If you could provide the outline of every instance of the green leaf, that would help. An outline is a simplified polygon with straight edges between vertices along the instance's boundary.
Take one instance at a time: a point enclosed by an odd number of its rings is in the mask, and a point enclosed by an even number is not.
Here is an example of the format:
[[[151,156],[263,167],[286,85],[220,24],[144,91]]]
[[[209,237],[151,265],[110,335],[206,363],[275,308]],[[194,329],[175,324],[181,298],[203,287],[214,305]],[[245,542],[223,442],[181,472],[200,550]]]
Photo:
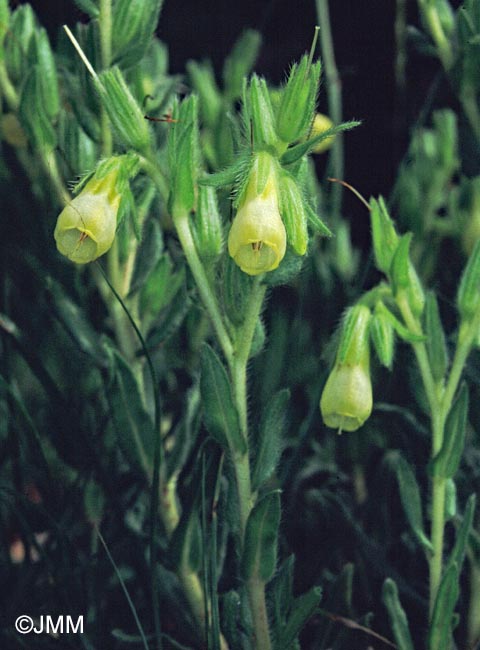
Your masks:
[[[376,307],[371,319],[369,331],[372,342],[377,355],[381,363],[389,369],[391,369],[393,360],[395,339],[393,326],[389,319],[381,308]],[[380,300],[376,305],[384,305]]]
[[[59,284],[55,282],[52,278],[47,278],[48,294],[50,303],[53,308],[56,315],[72,339],[83,353],[89,355],[97,366],[105,366],[107,362],[107,355],[101,343],[98,332],[94,330],[90,323],[85,317],[83,310],[64,293]]]
[[[456,565],[460,574],[464,560],[470,533],[474,522],[474,518],[476,503],[476,496],[473,492],[468,499],[463,517],[462,522],[456,533],[455,544],[447,563],[446,568],[448,568],[453,565]]]
[[[225,449],[236,453],[245,454],[247,450],[246,440],[241,432],[238,414],[234,402],[231,387],[226,370],[215,352],[206,342],[201,349],[200,364],[201,368],[200,387],[204,423],[211,436]]]
[[[95,0],[74,0],[75,4],[84,12],[89,15],[93,19],[98,18],[99,14],[99,9]]]
[[[278,139],[275,131],[273,110],[267,86],[265,80],[253,74],[251,81],[248,94],[246,96],[253,132],[253,145],[255,149],[261,149],[267,146],[275,146]]]
[[[314,587],[306,593],[296,598],[292,606],[292,610],[275,650],[291,650],[293,644],[307,621],[311,618],[319,604],[322,594],[322,589],[319,587]]]
[[[308,203],[309,202],[304,202],[304,206],[306,210],[308,222],[312,230],[319,234],[321,236],[332,237],[332,231],[328,227],[318,216],[317,214]]]
[[[386,321],[390,323],[399,337],[403,340],[410,343],[417,343],[426,341],[426,337],[422,334],[416,334],[412,332],[396,318],[396,316],[385,306],[383,302],[379,301],[376,305],[376,310],[378,314],[385,318]]]
[[[49,118],[53,119],[58,115],[60,108],[60,102],[58,80],[56,66],[54,57],[46,30],[43,27],[35,31],[34,49],[35,57],[35,63],[41,71],[40,82],[43,104]]]
[[[280,491],[276,490],[266,494],[254,506],[249,516],[246,527],[244,548],[242,560],[242,575],[247,581],[251,578],[266,582],[271,578],[275,571],[277,558],[277,539],[280,520]]]
[[[225,94],[231,102],[241,97],[244,79],[250,72],[257,58],[261,42],[261,37],[260,33],[252,29],[248,29],[242,33],[234,45],[230,54],[225,60],[223,70],[223,78],[225,90]]]
[[[49,150],[54,148],[57,142],[56,133],[52,125],[46,108],[43,103],[42,82],[42,70],[38,65],[34,65],[27,76],[23,85],[20,98],[19,113],[19,118],[29,137],[39,150]]]
[[[154,269],[160,259],[164,248],[163,239],[159,224],[156,220],[150,219],[145,225],[144,232],[140,246],[138,248],[135,258],[135,263],[131,282],[129,295],[131,295],[141,288],[150,274]]]
[[[399,650],[414,650],[414,647],[409,628],[408,620],[399,598],[397,585],[392,579],[387,578],[384,583],[382,593],[382,598],[389,614],[390,622],[395,641]]]
[[[244,321],[246,313],[246,308],[252,285],[252,277],[241,271],[230,256],[226,256],[224,264],[224,268],[222,293],[224,309],[230,321],[235,325],[241,325]]]
[[[448,415],[445,427],[445,433],[442,448],[432,461],[431,466],[432,475],[447,478],[453,478],[459,467],[465,443],[466,428],[469,402],[469,397],[468,388],[465,382],[461,385],[458,396],[451,409]]]
[[[390,458],[397,478],[402,505],[408,521],[415,535],[427,554],[433,553],[433,548],[430,541],[423,530],[423,524],[422,503],[420,494],[420,490],[413,471],[407,460],[398,452],[393,452]]]
[[[427,337],[426,346],[432,372],[435,381],[440,381],[444,378],[448,365],[448,356],[444,332],[439,313],[438,305],[435,294],[432,291],[428,292],[425,307],[425,332]]]
[[[459,312],[462,318],[467,320],[473,318],[480,306],[480,239],[476,244],[471,254],[467,264],[463,272],[459,285],[457,295],[457,304]]]
[[[176,333],[182,324],[193,302],[187,292],[185,280],[183,279],[182,285],[165,307],[161,311],[160,317],[155,326],[152,330],[147,340],[147,346],[150,350],[161,344]]]
[[[284,447],[284,443],[283,439],[286,426],[287,413],[290,394],[289,390],[283,389],[278,392],[269,403],[265,410],[260,424],[258,446],[254,461],[252,473],[252,487],[253,491],[257,491],[265,481],[267,481],[273,473],[281,456]]]
[[[113,6],[112,16],[113,20],[112,33],[112,54],[113,62],[125,67],[130,67],[140,62],[149,47],[157,25],[163,0],[117,0]]]
[[[452,625],[455,606],[459,596],[458,571],[456,563],[450,565],[444,574],[439,587],[435,603],[429,630],[428,639],[428,646],[429,650],[451,650],[452,644]]]
[[[178,121],[170,126],[168,141],[168,153],[171,175],[171,195],[169,201],[170,207],[173,217],[182,216],[193,209],[195,202],[195,186],[198,174],[198,159],[199,155],[198,144],[198,101],[196,95],[192,95],[181,103],[179,110],[173,114]]]
[[[106,392],[114,428],[116,432],[119,445],[125,457],[132,467],[144,475],[151,477],[153,465],[154,441],[155,437],[153,423],[143,404],[140,389],[136,378],[129,365],[116,350],[112,350],[113,362],[113,379],[106,387]]]
[[[319,143],[337,134],[353,129],[362,123],[358,121],[349,121],[325,130],[324,132],[305,141],[288,148],[286,152],[282,155],[281,159],[282,165],[287,165],[295,163],[304,156],[311,152]]]

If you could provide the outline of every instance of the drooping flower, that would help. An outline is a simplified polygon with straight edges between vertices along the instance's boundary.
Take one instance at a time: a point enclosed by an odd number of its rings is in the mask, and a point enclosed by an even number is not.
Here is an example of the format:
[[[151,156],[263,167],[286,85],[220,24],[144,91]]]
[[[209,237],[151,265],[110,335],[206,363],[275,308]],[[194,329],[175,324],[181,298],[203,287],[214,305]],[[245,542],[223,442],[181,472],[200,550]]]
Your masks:
[[[109,250],[114,240],[117,224],[117,216],[121,198],[116,188],[118,169],[114,168],[101,179],[94,177],[87,183],[78,196],[73,199],[63,210],[58,217],[54,235],[59,252],[78,264],[85,264],[95,260]]]
[[[272,166],[262,190],[258,191],[258,170],[254,168],[258,161],[254,165],[243,200],[233,221],[228,238],[228,247],[229,253],[241,270],[250,275],[256,275],[276,269],[285,255],[286,247],[286,230],[279,212],[278,195],[276,184],[276,175]]]
[[[320,408],[325,425],[342,431],[354,431],[361,427],[371,414],[373,405],[372,386],[370,376],[370,361],[369,324],[371,316],[370,310],[366,306],[358,305],[351,309],[345,320],[335,364],[328,378],[321,397]]]

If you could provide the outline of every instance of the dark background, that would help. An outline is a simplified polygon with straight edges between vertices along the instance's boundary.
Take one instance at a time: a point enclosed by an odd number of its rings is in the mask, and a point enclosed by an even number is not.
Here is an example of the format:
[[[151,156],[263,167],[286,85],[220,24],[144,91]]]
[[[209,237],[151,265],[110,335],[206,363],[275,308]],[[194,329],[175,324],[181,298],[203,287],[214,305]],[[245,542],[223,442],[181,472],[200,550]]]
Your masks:
[[[408,125],[414,122],[427,94],[431,82],[439,68],[436,60],[418,54],[412,46],[408,47],[409,60],[407,74],[408,84],[402,96],[395,87],[394,63],[395,59],[395,0],[364,0],[360,2],[336,0],[330,3],[332,29],[337,63],[343,86],[343,116],[345,120],[360,119],[363,124],[345,137],[345,179],[366,196],[382,194],[388,196],[394,180],[396,168],[408,144]],[[316,21],[315,1],[270,0],[262,2],[251,0],[185,0],[179,1],[165,0],[157,34],[169,46],[171,73],[183,73],[188,58],[212,60],[216,71],[220,76],[222,62],[243,29],[250,26],[263,34],[263,44],[255,70],[274,83],[282,82],[291,63],[309,49]],[[53,37],[62,23],[73,25],[84,17],[71,0],[32,0],[31,4]],[[354,238],[359,245],[368,245],[367,215],[355,198],[345,195],[345,215],[351,219]],[[407,0],[408,23],[418,26],[416,2]],[[320,110],[327,112],[326,92],[324,87],[320,95]]]

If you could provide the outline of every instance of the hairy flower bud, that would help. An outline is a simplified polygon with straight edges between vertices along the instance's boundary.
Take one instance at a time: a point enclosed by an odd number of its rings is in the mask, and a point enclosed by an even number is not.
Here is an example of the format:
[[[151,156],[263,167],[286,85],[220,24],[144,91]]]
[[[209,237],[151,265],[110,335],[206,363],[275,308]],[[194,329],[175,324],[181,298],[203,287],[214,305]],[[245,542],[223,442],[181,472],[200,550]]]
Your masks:
[[[257,159],[250,175],[244,198],[234,219],[228,237],[228,249],[230,255],[244,272],[250,275],[256,275],[276,269],[285,255],[286,247],[286,231],[279,211],[275,172],[272,164],[264,184],[262,189],[259,188],[259,181],[261,162]]]
[[[59,252],[78,264],[83,264],[93,261],[109,250],[114,240],[117,224],[117,215],[121,197],[115,188],[119,169],[113,168],[107,175],[100,179],[94,177],[87,183],[78,196],[71,201],[59,215],[54,233],[55,238]]]

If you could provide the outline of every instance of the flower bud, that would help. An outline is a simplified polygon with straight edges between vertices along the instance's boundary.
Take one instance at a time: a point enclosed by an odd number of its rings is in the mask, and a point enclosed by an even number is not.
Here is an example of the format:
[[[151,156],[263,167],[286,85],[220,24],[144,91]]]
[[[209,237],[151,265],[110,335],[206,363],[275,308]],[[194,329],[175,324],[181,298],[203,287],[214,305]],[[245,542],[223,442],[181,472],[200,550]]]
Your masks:
[[[286,231],[279,212],[276,176],[273,160],[266,154],[259,154],[255,161],[249,176],[248,183],[238,210],[231,227],[228,238],[228,249],[230,255],[244,272],[250,275],[256,275],[276,269],[285,255],[286,247]]]
[[[86,184],[78,196],[71,201],[59,215],[54,234],[59,252],[78,264],[83,264],[93,261],[109,250],[114,240],[117,224],[117,215],[120,203],[121,197],[116,188],[116,183],[119,171],[118,167],[113,167],[110,172],[100,179],[95,176]]]
[[[371,414],[373,402],[369,366],[370,357],[369,338],[370,310],[365,306],[357,305],[349,311],[343,325],[341,337],[335,364],[328,378],[321,397],[320,408],[325,425],[339,430],[354,431],[361,427]]]
[[[318,112],[314,118],[310,135],[310,138],[318,136],[333,128],[334,125],[331,119],[327,116]],[[325,152],[332,146],[335,136],[333,135],[326,138],[313,147],[312,152],[318,154]]]

